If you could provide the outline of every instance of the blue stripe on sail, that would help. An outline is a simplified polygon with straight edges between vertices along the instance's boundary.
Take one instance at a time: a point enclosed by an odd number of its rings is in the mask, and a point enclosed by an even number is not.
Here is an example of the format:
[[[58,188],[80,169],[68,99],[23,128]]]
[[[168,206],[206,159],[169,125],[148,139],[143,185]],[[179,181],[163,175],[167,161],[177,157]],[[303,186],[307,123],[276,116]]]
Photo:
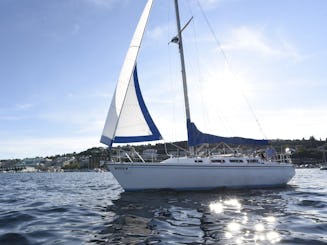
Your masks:
[[[196,125],[189,120],[187,120],[188,140],[189,147],[190,146],[194,146],[206,143],[221,143],[232,144],[251,145],[255,145],[260,146],[267,145],[269,144],[268,140],[262,140],[252,139],[237,137],[224,137],[207,134],[203,133],[197,129]]]
[[[134,80],[135,89],[139,105],[141,109],[143,115],[147,123],[152,134],[153,135],[137,136],[118,136],[114,138],[114,142],[117,143],[125,143],[136,142],[151,141],[163,139],[159,131],[153,121],[148,111],[143,99],[140,88],[138,78],[136,65],[135,65],[133,74]]]
[[[115,136],[114,143],[126,143],[139,142],[150,141],[159,140],[162,138],[159,138],[153,135],[150,135],[146,136],[134,136],[126,137],[122,136],[116,137]]]

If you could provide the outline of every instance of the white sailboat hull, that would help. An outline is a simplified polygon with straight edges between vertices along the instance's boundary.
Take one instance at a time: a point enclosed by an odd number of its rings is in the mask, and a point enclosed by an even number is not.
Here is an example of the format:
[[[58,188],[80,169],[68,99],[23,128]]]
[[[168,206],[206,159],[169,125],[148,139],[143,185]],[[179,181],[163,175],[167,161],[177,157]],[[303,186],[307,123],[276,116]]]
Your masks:
[[[222,188],[252,188],[281,186],[286,185],[295,174],[295,170],[292,164],[281,164],[277,163],[261,164],[204,164],[194,163],[190,164],[156,163],[149,164],[145,163],[123,163],[115,164],[109,164],[109,168],[111,172],[125,191],[133,191],[151,189],[196,190]]]

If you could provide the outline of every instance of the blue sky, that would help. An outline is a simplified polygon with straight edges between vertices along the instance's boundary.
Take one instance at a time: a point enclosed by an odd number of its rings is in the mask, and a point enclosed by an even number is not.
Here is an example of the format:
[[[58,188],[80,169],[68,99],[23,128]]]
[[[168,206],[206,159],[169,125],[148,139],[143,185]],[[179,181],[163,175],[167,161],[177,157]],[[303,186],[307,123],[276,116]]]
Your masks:
[[[327,101],[326,97],[327,85],[326,79],[327,41],[327,2],[323,0],[282,1],[240,0],[199,0],[226,56],[227,62],[208,26],[196,0],[180,0],[183,24],[193,15],[194,19],[184,33],[192,119],[202,131],[220,135],[275,139],[299,139],[313,136],[325,140],[327,136]],[[121,66],[136,24],[145,4],[145,0],[55,0],[51,1],[35,0],[26,1],[14,0],[1,0],[0,8],[0,159],[45,156],[81,151],[94,146],[100,146],[99,140]],[[145,101],[153,118],[166,141],[186,139],[183,102],[176,46],[167,42],[175,35],[174,16],[172,1],[156,0],[154,4],[138,61],[139,80]]]

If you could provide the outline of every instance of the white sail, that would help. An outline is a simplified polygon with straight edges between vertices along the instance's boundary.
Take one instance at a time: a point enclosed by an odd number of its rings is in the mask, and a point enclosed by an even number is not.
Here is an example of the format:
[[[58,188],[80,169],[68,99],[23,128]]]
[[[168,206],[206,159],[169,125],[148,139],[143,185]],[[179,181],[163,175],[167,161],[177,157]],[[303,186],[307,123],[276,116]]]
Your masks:
[[[114,95],[111,104],[101,138],[101,142],[110,146],[111,146],[113,142],[121,143],[130,142],[136,142],[161,139],[161,136],[150,116],[143,101],[143,99],[139,88],[136,67],[136,61],[140,46],[153,2],[153,0],[148,0],[140,19],[131,42],[121,70]]]

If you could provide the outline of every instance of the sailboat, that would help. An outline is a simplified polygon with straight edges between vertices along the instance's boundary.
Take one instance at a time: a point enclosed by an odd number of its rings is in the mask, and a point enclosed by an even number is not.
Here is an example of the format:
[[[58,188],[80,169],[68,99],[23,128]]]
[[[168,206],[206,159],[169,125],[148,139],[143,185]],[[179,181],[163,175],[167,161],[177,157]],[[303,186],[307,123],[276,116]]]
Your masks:
[[[108,166],[110,171],[125,191],[134,191],[152,189],[197,190],[221,188],[249,188],[282,186],[288,183],[295,174],[295,170],[289,157],[283,155],[278,158],[273,158],[245,155],[236,153],[227,155],[214,155],[198,156],[194,148],[202,144],[222,143],[227,144],[246,144],[258,146],[270,145],[267,140],[260,140],[237,137],[223,137],[202,133],[191,120],[183,49],[182,32],[180,22],[178,0],[174,0],[177,29],[177,36],[172,40],[178,45],[180,57],[186,117],[186,124],[188,136],[188,145],[190,152],[189,156],[179,157],[171,157],[161,162],[149,163],[142,161],[134,162],[131,157],[129,162],[110,162]],[[148,0],[138,23],[123,64],[109,110],[100,141],[111,148],[113,143],[128,143],[161,140],[162,137],[147,108],[142,95],[139,84],[136,63],[143,36],[154,0]]]

